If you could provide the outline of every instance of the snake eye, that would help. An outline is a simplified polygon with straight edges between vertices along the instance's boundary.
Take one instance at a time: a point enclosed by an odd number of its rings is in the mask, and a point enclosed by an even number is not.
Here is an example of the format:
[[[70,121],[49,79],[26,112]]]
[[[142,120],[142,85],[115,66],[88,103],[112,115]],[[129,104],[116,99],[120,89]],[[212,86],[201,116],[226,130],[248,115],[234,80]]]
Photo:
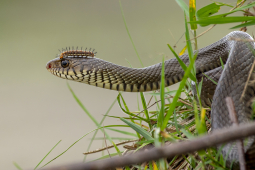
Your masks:
[[[68,67],[69,63],[69,61],[67,60],[62,60],[61,62],[61,66],[64,68]]]

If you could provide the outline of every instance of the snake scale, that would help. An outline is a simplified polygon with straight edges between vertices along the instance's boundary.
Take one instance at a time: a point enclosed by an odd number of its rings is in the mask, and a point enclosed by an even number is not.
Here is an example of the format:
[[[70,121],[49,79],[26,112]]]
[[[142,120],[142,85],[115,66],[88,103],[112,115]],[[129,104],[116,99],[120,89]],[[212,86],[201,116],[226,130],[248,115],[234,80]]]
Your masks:
[[[255,86],[253,82],[255,78],[253,63],[254,63],[254,57],[253,50],[255,47],[253,39],[249,34],[239,31],[235,31],[230,33],[218,41],[197,51],[197,58],[195,62],[197,78],[199,82],[203,77],[203,83],[201,97],[203,106],[211,106],[212,130],[226,128],[232,125],[229,116],[228,110],[226,105],[225,98],[229,96],[233,99],[239,123],[242,124],[251,121],[252,113],[251,104],[255,94]],[[145,68],[131,68],[120,66],[94,57],[94,53],[80,50],[72,51],[66,50],[59,57],[48,62],[46,66],[47,70],[53,74],[64,79],[72,80],[103,88],[120,91],[133,92],[140,92],[156,90],[160,88],[161,68],[161,63],[156,64]],[[165,86],[169,86],[181,81],[184,73],[176,58],[165,61]],[[255,168],[255,146],[254,137],[250,137],[244,141],[244,147],[248,170]],[[228,163],[233,161],[238,165],[238,154],[236,146],[233,142],[223,146],[222,152]],[[189,56],[185,54],[179,57],[187,65],[189,65]],[[204,73],[219,83],[217,86],[201,73]],[[224,69],[221,66],[220,57],[225,64]]]

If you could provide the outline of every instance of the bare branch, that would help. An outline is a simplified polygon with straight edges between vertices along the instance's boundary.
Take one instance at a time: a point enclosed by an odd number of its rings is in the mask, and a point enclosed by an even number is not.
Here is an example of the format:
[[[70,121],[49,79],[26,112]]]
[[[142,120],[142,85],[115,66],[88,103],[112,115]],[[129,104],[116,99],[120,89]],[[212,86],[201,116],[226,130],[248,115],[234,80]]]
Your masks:
[[[237,116],[236,111],[234,105],[234,103],[231,97],[227,97],[226,100],[226,102],[229,113],[230,118],[233,123],[233,126],[238,127],[239,125]],[[236,143],[238,150],[239,160],[240,170],[246,170],[246,165],[244,149],[243,141],[242,140],[238,140]]]
[[[119,157],[115,157],[108,159],[101,160],[87,163],[80,163],[63,166],[56,167],[50,168],[44,168],[44,170],[64,170],[62,169],[69,170],[105,170],[110,168],[119,167],[146,162],[153,160],[157,160],[161,158],[166,158],[164,157],[172,158],[177,155],[179,155],[187,153],[191,153],[195,151],[204,149],[224,143],[247,137],[255,134],[255,122],[251,122],[244,125],[241,125],[237,127],[231,127],[227,129],[223,129],[205,136],[199,137],[195,139],[189,141],[185,141],[172,144],[168,146],[158,147],[159,148],[154,148],[150,150],[142,152],[138,152],[130,155]]]

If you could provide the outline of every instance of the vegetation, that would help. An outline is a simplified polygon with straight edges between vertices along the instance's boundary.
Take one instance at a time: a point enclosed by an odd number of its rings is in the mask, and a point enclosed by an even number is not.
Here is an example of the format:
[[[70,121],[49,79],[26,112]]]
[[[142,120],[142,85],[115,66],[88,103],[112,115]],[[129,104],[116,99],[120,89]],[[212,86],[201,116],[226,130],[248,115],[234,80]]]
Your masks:
[[[68,86],[75,100],[84,111],[97,126],[98,128],[92,131],[94,134],[88,147],[88,152],[92,143],[98,131],[101,130],[104,135],[103,141],[108,139],[117,152],[98,158],[101,159],[117,155],[123,155],[118,146],[125,143],[134,142],[136,144],[129,146],[125,146],[126,152],[134,150],[136,151],[152,144],[156,146],[160,146],[170,142],[176,142],[191,139],[197,136],[207,134],[210,127],[210,108],[203,108],[199,97],[197,101],[191,94],[191,81],[197,82],[194,62],[197,56],[193,54],[192,42],[196,50],[197,46],[197,25],[204,26],[218,24],[235,23],[240,23],[230,29],[243,28],[255,24],[255,17],[247,10],[255,6],[255,2],[243,5],[245,1],[237,0],[235,7],[224,3],[212,3],[196,11],[196,0],[189,0],[189,7],[183,0],[175,0],[184,12],[186,45],[179,55],[175,52],[171,45],[167,44],[169,48],[180,63],[185,72],[185,74],[177,90],[170,91],[168,88],[165,88],[164,65],[164,56],[162,60],[161,82],[160,91],[145,94],[150,96],[150,100],[146,101],[144,93],[140,93],[139,99],[142,104],[141,112],[138,104],[138,111],[131,111],[124,98],[120,92],[116,99],[109,108],[100,122],[97,121],[77,97],[68,84]],[[135,165],[132,167],[125,167],[125,169],[142,169],[146,170],[169,169],[170,166],[173,169],[226,169],[225,161],[219,151],[213,148],[205,149],[193,154],[183,155],[170,160],[166,159],[145,163],[141,165]],[[109,116],[108,114],[112,107],[117,101],[121,109],[128,116],[124,117],[119,117]],[[122,120],[126,125],[116,125],[102,126],[103,122],[106,117]],[[184,53],[186,48],[188,52],[190,61],[190,65],[186,66],[178,57]],[[124,134],[128,137],[125,138],[113,138],[107,134],[106,129]],[[220,6],[226,6],[230,8],[230,12],[216,15],[220,10]],[[47,165],[70,149],[74,144],[78,142],[88,134],[86,134],[75,142],[65,151],[43,166]],[[196,84],[197,96],[201,95],[202,82]],[[136,52],[137,51],[134,45],[126,23],[124,17],[124,13],[122,9],[123,19],[129,36]],[[242,11],[246,16],[228,16],[237,12]],[[135,133],[131,133],[128,131],[120,130],[120,127],[132,128]],[[194,36],[193,41],[190,41],[190,28]],[[120,143],[115,143],[115,140],[125,141]],[[180,97],[182,93],[186,96],[184,99]],[[107,146],[101,150],[106,150],[111,146]],[[35,167],[36,170],[44,159]],[[155,109],[151,111],[151,107],[156,105]],[[21,168],[15,163],[15,165],[19,170]],[[86,161],[86,154],[83,160]],[[140,58],[137,53],[138,58],[141,63]],[[97,152],[93,151],[85,154]],[[154,98],[155,102],[151,103]],[[52,151],[51,150],[44,158]]]

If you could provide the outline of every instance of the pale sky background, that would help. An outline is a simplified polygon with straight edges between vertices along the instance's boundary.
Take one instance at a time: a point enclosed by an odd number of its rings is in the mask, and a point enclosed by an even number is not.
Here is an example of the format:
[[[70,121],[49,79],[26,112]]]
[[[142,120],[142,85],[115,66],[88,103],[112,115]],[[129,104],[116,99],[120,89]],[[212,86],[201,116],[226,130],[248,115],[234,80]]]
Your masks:
[[[1,116],[0,123],[0,169],[16,169],[11,162],[16,161],[23,169],[34,168],[52,147],[60,140],[63,140],[57,147],[46,159],[42,165],[62,152],[83,135],[96,128],[94,124],[76,103],[68,89],[65,81],[50,74],[45,68],[46,63],[59,53],[58,49],[73,46],[96,48],[97,57],[120,65],[129,66],[127,59],[135,67],[141,67],[125,28],[118,0],[80,0],[72,1],[62,0],[46,1],[39,0],[35,1],[23,0],[0,0],[0,57],[1,61],[0,74],[0,112]],[[166,44],[174,45],[184,32],[184,21],[183,12],[174,0],[162,1],[142,0],[121,1],[128,27],[136,47],[144,65],[148,66],[160,62],[164,54],[168,59],[173,57]],[[103,89],[76,82],[69,82],[74,91],[89,111],[99,122],[117,95],[117,92]],[[54,166],[68,163],[81,162],[90,140],[92,133],[79,142],[61,157],[51,163],[50,166]],[[231,32],[229,28],[234,25],[230,24],[225,26],[219,25],[198,40],[198,46],[201,48],[214,42]],[[137,93],[122,93],[131,110],[137,110]],[[108,115],[125,116],[116,103]],[[122,124],[118,119],[107,118],[103,125]],[[198,9],[212,1],[198,0],[197,5]],[[92,149],[102,148],[102,141],[94,141]],[[177,45],[177,53],[184,47],[184,39],[181,39]],[[87,160],[92,160],[101,156],[101,153],[89,156]],[[111,133],[111,137],[130,137],[115,133]],[[209,27],[199,28],[198,33],[202,32]],[[254,32],[254,27],[250,27],[248,33]],[[233,3],[237,1],[229,0],[223,2]],[[103,133],[99,132],[97,137],[103,137]],[[221,8],[226,11],[230,9],[226,7]],[[116,152],[111,149],[111,153]]]

